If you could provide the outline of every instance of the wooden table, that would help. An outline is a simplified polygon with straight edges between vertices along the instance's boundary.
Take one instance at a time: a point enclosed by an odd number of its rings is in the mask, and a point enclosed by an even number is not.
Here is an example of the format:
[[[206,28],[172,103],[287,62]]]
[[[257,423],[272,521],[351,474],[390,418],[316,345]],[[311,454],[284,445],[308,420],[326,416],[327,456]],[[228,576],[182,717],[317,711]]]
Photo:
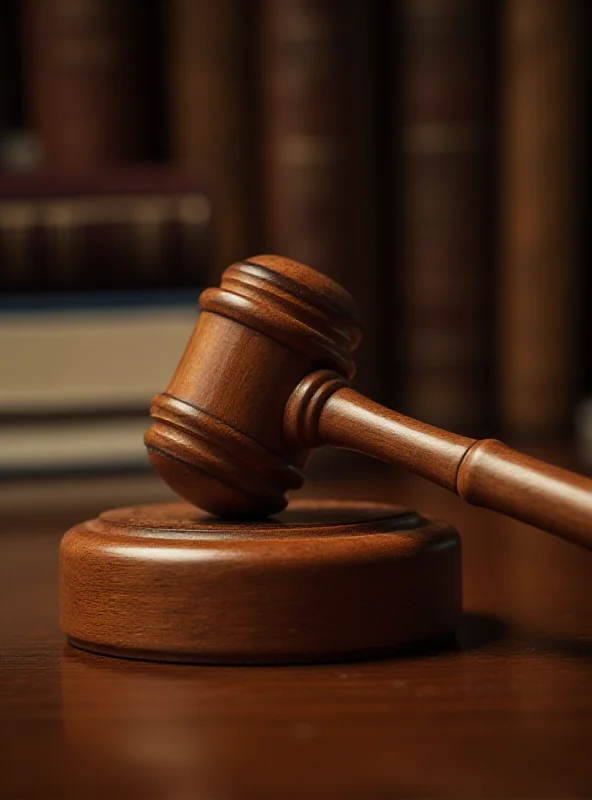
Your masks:
[[[376,798],[455,797],[576,798],[592,795],[592,554],[519,524],[471,507],[424,481],[369,467],[350,481],[321,481],[308,486],[308,493],[395,501],[450,520],[463,533],[466,614],[453,649],[373,662],[291,667],[203,667],[134,662],[88,655],[66,646],[57,623],[57,549],[61,533],[73,523],[111,505],[124,505],[167,496],[155,479],[110,479],[5,487],[0,492],[0,723],[0,798],[155,798],[221,800],[240,798]]]

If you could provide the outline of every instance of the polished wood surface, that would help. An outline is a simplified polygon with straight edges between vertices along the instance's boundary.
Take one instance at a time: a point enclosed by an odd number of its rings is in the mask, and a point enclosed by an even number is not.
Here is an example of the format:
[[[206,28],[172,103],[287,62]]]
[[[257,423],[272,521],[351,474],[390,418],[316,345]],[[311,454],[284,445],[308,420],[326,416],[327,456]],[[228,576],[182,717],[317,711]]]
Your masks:
[[[282,513],[259,522],[229,521],[217,519],[187,503],[155,503],[111,510],[69,529],[60,546],[60,621],[72,644],[89,651],[151,660],[227,664],[313,663],[384,656],[406,648],[430,645],[453,635],[462,614],[461,546],[458,535],[447,523],[430,521],[407,509],[389,504],[339,500],[293,500]]]
[[[307,494],[395,502],[453,522],[463,538],[465,615],[451,649],[368,662],[286,667],[207,667],[136,662],[82,653],[66,645],[58,624],[58,544],[65,530],[82,519],[93,517],[105,507],[166,499],[158,481],[128,479],[54,482],[28,492],[23,484],[0,487],[0,797],[15,800],[39,798],[206,798],[210,800],[277,798],[476,798],[583,798],[592,792],[590,746],[592,738],[592,556],[559,539],[545,536],[521,523],[464,503],[451,493],[412,476],[392,474],[369,462],[358,466],[350,481],[314,481],[324,457],[320,454],[311,465]]]
[[[333,281],[306,266],[275,256],[258,256],[227,268],[220,288],[208,289],[201,295],[201,317],[167,391],[153,400],[151,412],[155,423],[145,437],[149,455],[158,473],[181,497],[219,516],[264,515],[280,511],[286,504],[286,491],[301,486],[310,449],[326,444],[353,449],[407,469],[444,486],[470,502],[502,512],[592,550],[592,480],[526,456],[491,439],[479,441],[439,429],[380,406],[349,388],[346,380],[354,374],[353,355],[361,337],[353,299]]]
[[[154,424],[144,437],[150,458],[159,475],[184,499],[212,513],[224,516],[260,516],[280,511],[286,506],[286,492],[303,484],[303,469],[310,455],[303,447],[290,445],[282,434],[284,409],[294,386],[318,364],[326,364],[351,378],[355,369],[351,356],[361,337],[353,301],[347,292],[327,277],[297,262],[272,256],[261,256],[228,267],[219,288],[209,288],[200,296],[200,318],[166,392],[154,398],[151,408]]]
[[[309,376],[296,389],[289,402],[287,420],[289,425],[292,418],[312,418],[315,424],[308,427],[306,442],[309,447],[325,444],[353,449],[407,469],[454,492],[467,502],[494,510],[547,531],[592,551],[592,479],[566,470],[519,452],[494,439],[476,440],[450,433],[386,409],[348,388],[333,389],[316,414],[309,413],[306,401],[292,405],[294,397],[300,397],[302,388],[320,382],[317,393],[321,395],[324,385],[335,386],[335,375],[318,371]]]

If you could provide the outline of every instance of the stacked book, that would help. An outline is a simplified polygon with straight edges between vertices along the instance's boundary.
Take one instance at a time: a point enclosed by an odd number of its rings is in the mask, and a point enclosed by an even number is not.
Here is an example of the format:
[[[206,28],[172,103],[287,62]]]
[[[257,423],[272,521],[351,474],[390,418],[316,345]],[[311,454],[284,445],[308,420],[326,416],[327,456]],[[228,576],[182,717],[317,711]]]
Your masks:
[[[196,182],[169,170],[147,169],[94,176],[47,174],[0,181],[0,259],[2,264],[0,310],[0,476],[140,468],[148,465],[142,443],[150,400],[166,386],[196,320],[198,287],[205,282],[211,214],[210,200]]]

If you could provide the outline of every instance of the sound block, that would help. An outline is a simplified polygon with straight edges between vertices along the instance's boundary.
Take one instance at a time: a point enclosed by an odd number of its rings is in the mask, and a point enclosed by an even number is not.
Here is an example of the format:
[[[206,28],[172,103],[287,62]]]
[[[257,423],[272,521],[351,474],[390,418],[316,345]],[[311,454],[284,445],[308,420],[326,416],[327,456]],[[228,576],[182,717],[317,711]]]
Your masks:
[[[283,513],[261,522],[222,521],[186,503],[157,504],[111,510],[68,531],[62,540],[60,558],[62,627],[72,645],[96,653],[151,660],[204,663],[247,664],[316,662],[377,657],[438,640],[453,632],[461,616],[461,550],[459,534],[446,523],[429,520],[397,506],[362,502],[293,501]]]

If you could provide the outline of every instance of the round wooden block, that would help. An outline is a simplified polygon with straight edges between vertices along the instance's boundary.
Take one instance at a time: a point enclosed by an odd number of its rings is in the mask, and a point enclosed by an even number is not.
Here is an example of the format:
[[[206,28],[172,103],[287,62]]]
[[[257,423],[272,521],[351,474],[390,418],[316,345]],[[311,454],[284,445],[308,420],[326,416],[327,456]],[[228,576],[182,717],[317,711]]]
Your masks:
[[[207,663],[296,663],[372,657],[433,641],[453,632],[461,615],[461,550],[459,534],[446,523],[427,520],[398,506],[359,502],[297,501],[275,517],[259,522],[220,521],[186,503],[157,504],[111,510],[66,532],[61,545],[61,624],[72,645],[98,653],[145,659]]]

